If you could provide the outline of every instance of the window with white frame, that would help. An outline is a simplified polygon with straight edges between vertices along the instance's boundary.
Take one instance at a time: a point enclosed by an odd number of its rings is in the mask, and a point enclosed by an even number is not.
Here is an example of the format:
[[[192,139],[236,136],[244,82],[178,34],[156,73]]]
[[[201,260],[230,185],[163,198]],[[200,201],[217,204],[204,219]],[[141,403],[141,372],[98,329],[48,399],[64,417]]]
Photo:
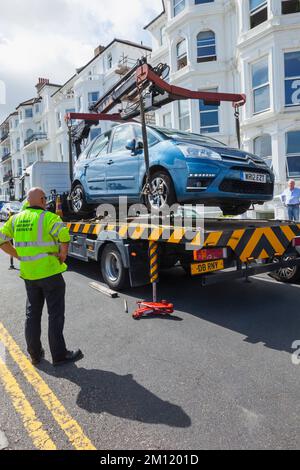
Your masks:
[[[172,128],[172,117],[171,112],[164,114],[163,117],[163,127],[166,128]]]
[[[267,164],[271,169],[272,167],[272,140],[271,135],[267,134],[264,134],[254,139],[254,144],[253,146],[254,154],[264,159]]]
[[[202,4],[214,2],[214,0],[195,0],[195,4]]]
[[[166,34],[166,27],[165,25],[160,28],[160,33],[159,42],[160,46],[163,46],[165,42]]]
[[[252,82],[253,104],[253,110],[254,114],[261,113],[266,111],[270,109],[270,91],[269,74],[268,57],[266,57],[252,65]]]
[[[252,29],[264,22],[267,21],[268,17],[268,4],[267,0],[249,0],[250,18],[250,28]]]
[[[60,128],[62,127],[62,119],[61,112],[57,112],[56,114],[57,118],[57,127]]]
[[[78,112],[81,112],[83,109],[83,100],[82,96],[78,96],[77,99],[77,106]]]
[[[183,131],[190,131],[190,108],[189,101],[187,100],[182,100],[178,101],[178,107],[179,125],[179,129]]]
[[[32,118],[33,116],[33,109],[31,108],[25,108],[25,116],[26,120],[28,118]]]
[[[181,41],[177,43],[176,47],[177,63],[177,70],[179,70],[187,66],[187,48],[186,39],[182,39]]]
[[[300,106],[300,49],[299,51],[289,52],[284,54],[285,70],[285,104],[287,107],[296,106]]]
[[[212,31],[202,31],[197,36],[197,61],[198,63],[210,61],[217,61],[216,48],[216,42],[215,33]]]
[[[288,177],[296,177],[300,178],[300,129],[295,131],[291,131],[286,134],[287,158],[287,167]]]
[[[113,65],[113,60],[112,55],[110,52],[107,57],[107,65],[108,69],[111,69]]]
[[[282,12],[283,16],[285,14],[299,13],[300,11],[300,0],[282,0]]]
[[[220,131],[219,124],[219,105],[205,104],[204,100],[199,100],[200,122],[200,134],[211,133],[217,133]],[[211,92],[218,92],[217,88],[215,89],[204,90],[206,91]]]
[[[173,0],[173,12],[174,16],[176,16],[180,13],[185,9],[185,0]]]
[[[93,105],[99,100],[99,96],[100,96],[99,92],[91,92],[89,93],[88,94],[88,100],[89,106]]]

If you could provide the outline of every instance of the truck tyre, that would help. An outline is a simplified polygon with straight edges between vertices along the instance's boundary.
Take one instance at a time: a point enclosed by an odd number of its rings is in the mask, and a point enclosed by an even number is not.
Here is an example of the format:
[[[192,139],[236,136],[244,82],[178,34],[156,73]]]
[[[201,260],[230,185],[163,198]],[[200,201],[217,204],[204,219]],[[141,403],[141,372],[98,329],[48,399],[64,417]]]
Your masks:
[[[89,217],[93,217],[95,214],[95,209],[97,206],[89,204],[86,201],[85,193],[83,188],[81,184],[76,184],[71,191],[70,196],[70,206],[71,210],[76,216]]]
[[[112,289],[117,291],[121,291],[129,286],[129,280],[128,271],[125,267],[123,262],[122,257],[118,249],[115,245],[110,243],[111,244],[106,245],[102,253],[101,258],[101,270],[102,276],[106,284]]]
[[[146,205],[149,212],[157,212],[161,209],[166,205],[171,206],[177,202],[176,197],[174,186],[172,180],[168,174],[164,171],[160,171],[153,174],[150,179],[150,183],[155,192],[153,195],[146,195],[145,198]]]
[[[291,268],[285,268],[270,274],[269,276],[278,281],[284,283],[295,283],[300,280],[300,267],[295,266],[297,267]],[[285,256],[284,259],[285,261],[296,258],[297,256],[295,255]]]

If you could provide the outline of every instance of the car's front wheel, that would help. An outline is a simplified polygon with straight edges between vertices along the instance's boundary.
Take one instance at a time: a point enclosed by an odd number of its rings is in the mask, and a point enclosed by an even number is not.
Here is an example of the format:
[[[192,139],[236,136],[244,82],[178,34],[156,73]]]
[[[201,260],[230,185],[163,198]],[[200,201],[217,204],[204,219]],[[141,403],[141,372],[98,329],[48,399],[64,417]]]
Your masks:
[[[241,215],[248,211],[250,209],[251,205],[250,204],[247,204],[243,205],[235,205],[237,206],[231,205],[224,205],[220,207],[222,211],[224,216],[236,216]]]
[[[149,211],[158,211],[164,209],[167,205],[171,206],[176,203],[176,196],[173,183],[170,177],[167,173],[163,171],[159,171],[151,175],[150,182],[151,191],[146,196],[146,204]]]
[[[79,184],[78,184],[73,187],[73,188],[70,194],[70,204],[72,212],[76,215],[81,215],[92,216],[94,212],[96,206],[88,204],[86,201],[86,199],[83,187]]]

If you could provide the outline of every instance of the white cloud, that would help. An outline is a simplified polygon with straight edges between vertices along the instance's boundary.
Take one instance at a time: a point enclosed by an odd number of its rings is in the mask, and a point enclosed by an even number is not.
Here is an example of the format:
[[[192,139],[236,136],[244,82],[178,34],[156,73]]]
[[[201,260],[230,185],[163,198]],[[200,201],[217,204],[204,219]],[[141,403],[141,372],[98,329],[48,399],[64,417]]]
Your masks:
[[[100,44],[105,45],[116,37],[150,44],[150,39],[142,27],[162,10],[162,0],[42,0],[1,0],[0,34],[0,79],[6,83],[7,95],[7,106],[0,105],[0,121],[20,102],[35,95],[34,86],[38,77],[43,76],[56,83],[63,83],[73,74],[76,68],[81,66],[91,59],[95,47]]]

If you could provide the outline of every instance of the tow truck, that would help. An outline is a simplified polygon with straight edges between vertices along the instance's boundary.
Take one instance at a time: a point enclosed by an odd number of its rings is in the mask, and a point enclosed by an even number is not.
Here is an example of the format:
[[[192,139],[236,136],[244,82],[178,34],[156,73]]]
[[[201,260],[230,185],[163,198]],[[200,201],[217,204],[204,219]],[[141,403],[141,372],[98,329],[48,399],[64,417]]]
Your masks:
[[[204,228],[197,225],[197,218],[193,212],[186,214],[184,227],[178,224],[178,214],[171,214],[169,218],[141,215],[133,218],[113,220],[105,216],[88,219],[76,220],[68,210],[68,197],[59,200],[59,214],[63,207],[65,221],[70,231],[71,237],[69,255],[85,262],[94,261],[98,263],[104,280],[109,287],[115,290],[121,290],[128,286],[134,287],[153,283],[153,301],[157,300],[157,286],[160,270],[180,266],[185,270],[188,276],[199,276],[200,284],[204,286],[227,280],[242,279],[246,281],[252,276],[263,273],[269,273],[279,281],[294,282],[300,277],[300,225],[289,221],[268,220],[264,221],[221,218],[204,220]],[[167,81],[169,67],[165,64],[160,64],[154,68],[143,58],[103,96],[94,104],[89,113],[70,113],[65,117],[69,127],[70,173],[71,182],[73,175],[73,145],[79,157],[82,142],[88,137],[91,126],[103,121],[123,122],[133,120],[139,117],[142,125],[144,155],[147,173],[147,179],[143,192],[152,191],[149,182],[150,172],[146,122],[147,112],[155,110],[173,101],[191,99],[203,100],[208,104],[219,104],[223,101],[232,103],[236,125],[238,146],[241,146],[239,111],[246,101],[246,95],[240,94],[194,91],[171,85]],[[117,106],[123,106],[119,112],[113,112]]]

